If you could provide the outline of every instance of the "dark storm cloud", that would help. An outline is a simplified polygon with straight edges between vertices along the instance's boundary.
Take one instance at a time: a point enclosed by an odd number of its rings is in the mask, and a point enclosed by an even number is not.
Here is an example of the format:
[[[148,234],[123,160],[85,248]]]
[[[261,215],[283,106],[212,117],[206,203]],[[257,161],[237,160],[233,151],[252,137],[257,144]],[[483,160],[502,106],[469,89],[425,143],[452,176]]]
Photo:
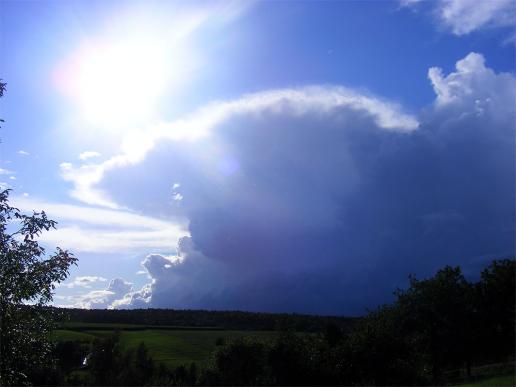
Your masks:
[[[189,143],[167,141],[160,143],[142,164],[128,168],[124,177],[107,175],[106,187],[123,186],[123,179],[141,178],[131,197],[114,194],[120,204],[134,206],[146,191],[158,202],[168,200],[171,214],[186,216],[191,236],[181,240],[177,256],[150,255],[142,264],[154,280],[141,291],[128,294],[117,306],[138,306],[261,310],[340,314],[361,314],[364,309],[388,301],[393,290],[404,283],[408,274],[427,275],[446,264],[461,264],[467,272],[477,269],[490,259],[514,254],[515,197],[514,134],[516,81],[512,75],[495,73],[485,67],[482,55],[471,54],[457,63],[457,71],[445,77],[436,69],[430,70],[429,75],[438,97],[420,116],[420,128],[412,132],[385,130],[370,111],[347,106],[298,114],[278,108],[251,114],[236,115],[219,124],[210,137]],[[138,202],[150,212],[158,209]]]

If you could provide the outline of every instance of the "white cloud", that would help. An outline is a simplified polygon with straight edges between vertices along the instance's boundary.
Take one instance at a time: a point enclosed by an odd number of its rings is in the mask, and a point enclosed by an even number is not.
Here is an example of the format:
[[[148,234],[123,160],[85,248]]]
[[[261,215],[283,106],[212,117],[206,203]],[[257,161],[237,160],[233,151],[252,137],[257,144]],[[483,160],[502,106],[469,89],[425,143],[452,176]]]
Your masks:
[[[512,0],[439,0],[431,2],[423,2],[432,6],[435,14],[440,22],[453,33],[458,36],[465,35],[477,30],[485,28],[506,27],[516,27],[516,3]],[[400,5],[413,7],[423,3],[421,0],[400,0]]]
[[[91,285],[94,283],[107,281],[107,279],[99,276],[76,276],[72,281],[72,282],[63,283],[58,286],[62,287],[73,288],[78,287],[91,288]]]
[[[102,155],[98,152],[94,151],[85,151],[81,153],[78,156],[80,160],[84,161],[88,159],[93,158],[99,157]]]
[[[113,208],[119,207],[105,192],[96,187],[102,180],[107,171],[140,163],[161,139],[189,142],[207,137],[221,123],[239,115],[248,114],[272,113],[299,116],[316,113],[331,114],[341,109],[348,109],[370,115],[380,129],[397,132],[410,132],[417,129],[418,121],[412,116],[406,113],[396,104],[371,96],[364,95],[343,87],[326,87],[315,86],[296,89],[285,89],[268,91],[249,95],[231,101],[214,103],[199,109],[189,116],[172,122],[156,125],[139,132],[133,132],[126,136],[121,146],[122,152],[99,164],[89,164],[75,168],[69,163],[61,163],[61,176],[75,185],[70,195],[83,202]]]
[[[42,234],[41,241],[77,252],[109,252],[126,253],[145,252],[149,250],[166,251],[174,251],[178,238],[187,234],[185,221],[178,218],[170,221],[144,216],[125,210],[114,210],[46,202],[24,197],[12,197],[13,204],[23,211],[44,210],[50,218],[59,221],[58,230],[51,230]]]
[[[14,172],[11,171],[3,168],[0,168],[0,175],[10,175],[14,173]]]
[[[490,114],[496,117],[505,117],[514,107],[511,101],[516,101],[516,80],[511,74],[505,73],[496,74],[493,70],[485,66],[485,60],[483,55],[472,52],[456,63],[456,71],[445,76],[440,68],[434,67],[429,69],[428,75],[437,96],[436,105],[441,108],[451,107],[456,108],[462,107],[463,110],[468,111],[477,115]]]
[[[483,1],[473,0],[447,0],[442,2],[439,12],[442,21],[451,28],[454,34],[459,35],[464,35],[481,28],[491,26],[495,27],[516,26],[516,3],[512,0],[487,0]]]
[[[72,168],[72,164],[68,162],[63,162],[59,164],[60,167],[62,171],[66,171],[71,169]]]
[[[19,155],[26,156],[30,155],[30,153],[24,150],[20,150],[17,152]]]
[[[133,284],[128,282],[121,278],[116,278],[111,280],[108,286],[105,290],[96,290],[82,295],[74,296],[68,296],[68,299],[73,303],[73,307],[89,309],[99,309],[112,308],[112,304],[118,300],[123,298],[127,293],[131,292]]]

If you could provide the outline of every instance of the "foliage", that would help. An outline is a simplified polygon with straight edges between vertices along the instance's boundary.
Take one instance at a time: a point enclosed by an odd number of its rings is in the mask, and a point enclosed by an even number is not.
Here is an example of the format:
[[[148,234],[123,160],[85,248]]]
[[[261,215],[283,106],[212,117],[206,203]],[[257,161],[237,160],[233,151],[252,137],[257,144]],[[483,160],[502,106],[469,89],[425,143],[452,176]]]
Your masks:
[[[394,292],[397,298],[394,304],[382,307],[368,314],[352,333],[347,341],[349,349],[344,356],[350,356],[348,367],[352,381],[368,384],[406,384],[443,383],[445,371],[466,367],[467,374],[471,376],[471,367],[481,363],[507,360],[508,356],[514,356],[514,318],[515,260],[495,261],[483,271],[479,282],[471,283],[466,280],[458,267],[446,267],[438,271],[434,277],[420,281],[411,275],[409,289]]]
[[[264,370],[267,364],[267,356],[269,349],[266,343],[251,337],[243,337],[228,343],[217,348],[213,357],[212,363],[206,373],[203,382],[209,385],[241,385],[243,386],[268,384],[267,372]]]
[[[370,385],[401,385],[425,384],[426,378],[424,367],[421,367],[422,359],[422,353],[418,350],[414,338],[407,335],[400,323],[401,318],[399,309],[392,306],[384,306],[374,311],[370,312],[360,325],[352,333],[343,345],[339,369],[341,373],[341,378],[345,381]]]
[[[487,359],[499,360],[507,355],[514,354],[515,337],[516,297],[516,260],[505,259],[505,260],[494,261],[489,267],[482,271],[480,280],[476,285],[476,298],[478,301],[476,305],[480,321],[480,327],[477,339],[484,351],[479,356],[485,355]]]
[[[58,248],[55,254],[47,257],[44,248],[40,246],[37,240],[42,232],[55,228],[56,222],[49,219],[44,212],[26,215],[8,204],[9,190],[2,190],[0,194],[0,323],[1,327],[0,338],[0,385],[27,384],[31,375],[46,364],[51,349],[48,336],[53,327],[54,310],[42,307],[51,301],[55,284],[67,278],[69,266],[76,263],[76,258],[68,252]],[[26,304],[34,304],[34,307],[27,307]]]
[[[466,363],[470,366],[472,351],[475,345],[475,331],[474,322],[476,321],[473,286],[465,280],[459,267],[444,267],[432,278],[420,281],[413,277],[410,278],[410,288],[404,291],[397,291],[398,300],[395,306],[399,312],[398,322],[402,327],[403,334],[412,338],[415,347],[425,354],[433,376],[434,382],[439,382],[444,368],[459,367]]]

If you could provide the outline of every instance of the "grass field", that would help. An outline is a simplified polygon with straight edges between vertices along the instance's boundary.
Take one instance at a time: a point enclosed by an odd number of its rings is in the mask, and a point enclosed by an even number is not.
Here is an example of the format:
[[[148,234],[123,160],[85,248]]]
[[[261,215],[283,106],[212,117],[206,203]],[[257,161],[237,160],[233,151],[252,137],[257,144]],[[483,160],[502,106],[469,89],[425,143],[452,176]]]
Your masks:
[[[241,331],[198,329],[191,330],[161,327],[155,329],[124,324],[92,324],[72,323],[65,328],[54,331],[52,337],[56,341],[78,341],[89,342],[97,338],[104,337],[113,333],[115,328],[120,331],[120,342],[125,349],[136,348],[142,341],[146,345],[150,353],[155,360],[174,367],[184,364],[188,365],[192,362],[204,363],[216,347],[217,338],[231,339],[246,336],[256,337],[265,340],[275,337],[277,333],[273,331]],[[94,329],[88,331],[88,327]]]
[[[479,381],[458,385],[461,387],[496,387],[498,386],[502,387],[509,386],[516,386],[516,376],[513,374],[509,374],[511,375],[498,376],[481,380]]]

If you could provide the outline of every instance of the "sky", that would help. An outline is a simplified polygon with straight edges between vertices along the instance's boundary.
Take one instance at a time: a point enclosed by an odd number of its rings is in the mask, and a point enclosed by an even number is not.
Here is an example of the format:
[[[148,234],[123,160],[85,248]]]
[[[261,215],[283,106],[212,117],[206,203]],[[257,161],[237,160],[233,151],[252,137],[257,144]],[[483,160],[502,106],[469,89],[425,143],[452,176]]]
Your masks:
[[[134,1],[5,1],[0,2],[0,77],[9,85],[0,103],[0,115],[5,121],[0,130],[0,186],[12,189],[10,200],[23,211],[42,210],[58,222],[58,229],[42,234],[40,241],[50,254],[58,246],[72,251],[79,260],[67,279],[56,287],[54,305],[88,308],[177,308],[357,315],[393,299],[393,290],[406,286],[409,273],[424,279],[445,265],[459,265],[470,279],[494,259],[515,257],[516,3],[510,0],[301,1],[214,2]]]

